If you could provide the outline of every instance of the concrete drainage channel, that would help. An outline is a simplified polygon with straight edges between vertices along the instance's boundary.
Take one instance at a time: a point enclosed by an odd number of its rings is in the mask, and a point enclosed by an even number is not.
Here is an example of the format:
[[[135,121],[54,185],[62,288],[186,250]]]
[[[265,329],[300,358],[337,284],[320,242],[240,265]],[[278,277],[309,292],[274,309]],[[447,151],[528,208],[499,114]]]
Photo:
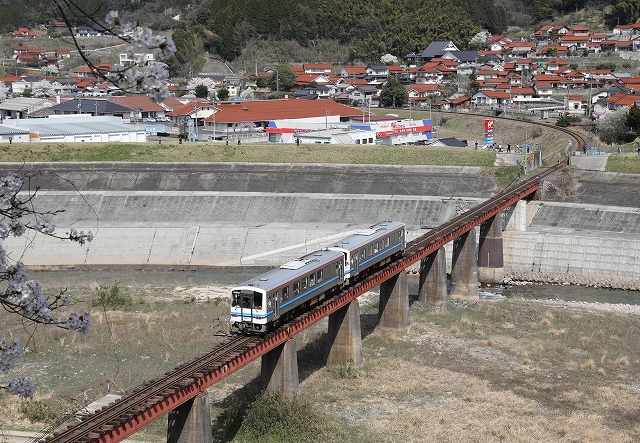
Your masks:
[[[382,220],[398,220],[407,224],[409,241],[450,219],[466,207],[474,206],[481,199],[383,195],[296,194],[213,192],[151,192],[95,191],[82,193],[45,191],[39,193],[33,204],[40,210],[67,209],[54,220],[60,230],[67,226],[95,232],[95,239],[87,248],[38,235],[33,241],[25,239],[9,239],[6,246],[15,252],[25,250],[24,260],[27,265],[49,266],[86,265],[264,266],[275,266],[322,247],[336,238]],[[562,272],[576,274],[640,279],[640,212],[635,208],[608,207],[564,203],[532,202],[527,206],[527,230],[505,230],[504,235],[505,271]],[[506,209],[502,226],[507,227],[511,213]]]

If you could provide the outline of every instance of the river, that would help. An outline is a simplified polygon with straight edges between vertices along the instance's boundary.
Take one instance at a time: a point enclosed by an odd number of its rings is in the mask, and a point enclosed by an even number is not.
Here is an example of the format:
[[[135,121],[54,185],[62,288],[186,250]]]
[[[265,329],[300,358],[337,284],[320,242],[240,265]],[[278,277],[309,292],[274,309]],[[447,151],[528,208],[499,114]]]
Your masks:
[[[40,281],[44,287],[79,287],[100,284],[112,284],[116,282],[128,286],[151,286],[155,287],[174,286],[187,287],[226,286],[236,285],[262,273],[269,268],[243,267],[143,267],[111,267],[88,267],[49,271],[29,271],[29,277]],[[481,297],[491,298],[500,297],[518,297],[532,299],[556,299],[566,301],[576,301],[621,304],[640,305],[640,292],[590,287],[550,285],[501,286],[482,287]],[[410,294],[418,294],[418,275],[410,274],[408,280]]]

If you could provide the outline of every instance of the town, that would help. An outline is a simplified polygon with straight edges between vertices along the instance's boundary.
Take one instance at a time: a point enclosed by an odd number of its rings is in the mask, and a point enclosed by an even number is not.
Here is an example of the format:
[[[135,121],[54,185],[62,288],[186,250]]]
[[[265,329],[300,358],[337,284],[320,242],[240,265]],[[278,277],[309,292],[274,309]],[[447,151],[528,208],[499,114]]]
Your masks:
[[[629,108],[636,103],[640,76],[631,71],[635,60],[640,59],[640,24],[615,26],[609,33],[595,32],[588,26],[545,25],[527,39],[484,33],[476,36],[474,42],[483,49],[461,50],[450,40],[429,42],[423,52],[406,54],[401,59],[390,54],[383,54],[378,65],[334,66],[328,63],[307,63],[285,66],[292,81],[288,85],[285,76],[273,87],[273,78],[281,75],[281,67],[248,73],[232,72],[228,63],[218,62],[220,72],[200,74],[168,84],[171,97],[157,104],[143,95],[127,94],[114,85],[95,75],[94,69],[85,65],[65,71],[65,63],[76,55],[70,50],[47,51],[29,44],[39,33],[26,28],[13,30],[13,60],[16,74],[0,77],[0,140],[10,143],[41,141],[94,142],[116,141],[131,142],[161,141],[170,136],[181,141],[253,142],[377,144],[386,145],[428,143],[436,136],[430,111],[479,112],[494,116],[503,115],[527,119],[543,119],[571,115],[588,125],[610,112]],[[117,63],[100,63],[98,69],[109,71],[132,64],[131,55],[120,52]],[[104,37],[99,31],[87,26],[74,27],[76,39]],[[373,115],[372,110],[380,107],[409,109],[408,119],[391,111],[385,115]],[[402,86],[400,93],[394,92],[391,101],[384,99],[384,89],[392,84]],[[411,110],[429,110],[429,119],[412,120]],[[135,54],[147,64],[154,64],[154,54]],[[57,22],[53,26],[64,30],[65,22]],[[274,89],[281,93],[272,101]]]

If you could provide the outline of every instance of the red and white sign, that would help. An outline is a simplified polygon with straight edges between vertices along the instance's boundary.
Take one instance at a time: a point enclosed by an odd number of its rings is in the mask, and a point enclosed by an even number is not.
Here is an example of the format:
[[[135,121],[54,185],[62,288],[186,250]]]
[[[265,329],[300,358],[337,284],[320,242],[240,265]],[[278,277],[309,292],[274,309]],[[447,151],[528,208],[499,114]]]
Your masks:
[[[494,128],[494,120],[492,119],[485,119],[484,122],[484,126],[485,132],[493,132]]]
[[[393,135],[430,131],[432,130],[432,125],[428,125],[424,124],[424,121],[408,121],[406,122],[392,122],[388,124],[380,125],[377,131],[377,136],[382,137],[393,136]]]

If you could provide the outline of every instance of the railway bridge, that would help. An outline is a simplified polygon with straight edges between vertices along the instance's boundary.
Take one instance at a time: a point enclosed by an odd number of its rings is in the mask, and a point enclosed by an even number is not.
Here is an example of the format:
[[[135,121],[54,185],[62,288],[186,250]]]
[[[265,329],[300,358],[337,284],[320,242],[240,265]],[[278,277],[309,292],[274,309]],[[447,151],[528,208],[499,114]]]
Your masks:
[[[169,413],[167,441],[171,443],[197,443],[211,441],[212,431],[206,388],[262,356],[261,376],[263,389],[293,396],[299,388],[296,342],[296,334],[328,316],[329,342],[327,364],[336,366],[350,363],[356,366],[363,365],[358,297],[380,284],[379,329],[390,331],[405,331],[409,326],[409,303],[406,268],[420,261],[419,300],[430,303],[443,303],[449,298],[477,299],[479,295],[478,282],[500,281],[503,273],[502,236],[502,211],[515,206],[512,218],[525,220],[525,200],[533,198],[543,180],[563,167],[564,163],[558,163],[510,186],[504,191],[408,243],[403,256],[348,289],[264,336],[230,336],[215,348],[131,391],[115,402],[88,416],[85,420],[58,432],[44,441],[51,442],[119,442],[162,415]],[[448,290],[444,245],[453,242],[450,288]],[[476,226],[480,229],[479,241],[476,245]]]

